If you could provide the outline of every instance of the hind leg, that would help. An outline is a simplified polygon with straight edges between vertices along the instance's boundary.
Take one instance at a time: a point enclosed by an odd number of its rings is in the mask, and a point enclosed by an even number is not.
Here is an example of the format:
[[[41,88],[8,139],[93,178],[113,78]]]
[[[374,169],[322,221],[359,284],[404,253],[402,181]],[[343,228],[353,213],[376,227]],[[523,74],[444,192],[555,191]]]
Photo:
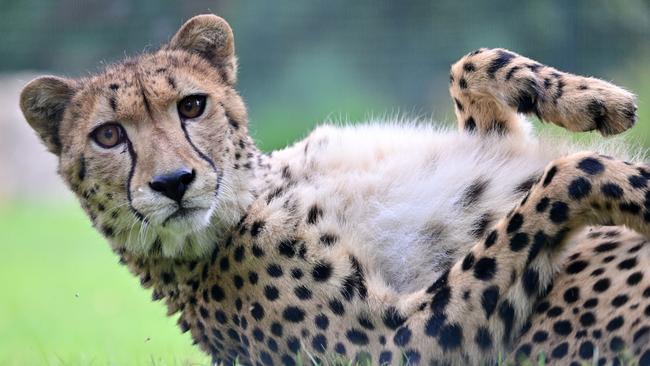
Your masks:
[[[650,193],[647,189],[650,177],[650,165],[631,164],[591,153],[579,153],[553,161],[540,179],[516,208],[494,226],[486,238],[479,241],[464,258],[455,263],[450,270],[434,282],[425,292],[431,299],[408,319],[409,328],[421,331],[419,339],[430,342],[426,347],[429,357],[440,363],[446,361],[452,364],[482,364],[510,351],[515,338],[526,326],[533,312],[533,306],[540,297],[546,296],[557,274],[571,234],[589,225],[610,224],[627,226],[646,237],[650,237]]]
[[[520,133],[522,129],[519,114],[535,114],[542,120],[550,122],[574,132],[597,130],[603,135],[610,135],[622,132],[633,126],[636,118],[636,108],[634,95],[621,88],[602,80],[565,73],[504,49],[480,49],[463,57],[451,67],[450,82],[450,93],[455,103],[455,111],[460,129],[482,133],[498,132],[504,134]]]

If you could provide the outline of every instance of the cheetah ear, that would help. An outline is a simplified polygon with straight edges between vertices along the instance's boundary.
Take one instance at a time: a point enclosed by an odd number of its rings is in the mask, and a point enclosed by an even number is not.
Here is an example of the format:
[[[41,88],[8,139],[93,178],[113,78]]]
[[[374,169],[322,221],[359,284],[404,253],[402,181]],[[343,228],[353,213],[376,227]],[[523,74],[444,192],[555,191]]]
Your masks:
[[[229,25],[224,19],[212,14],[205,14],[196,16],[187,21],[178,31],[171,40],[168,46],[169,49],[181,49],[199,55],[207,60],[219,69],[225,82],[232,85],[236,82],[237,62],[235,55],[234,38],[232,30]]]
[[[75,81],[67,79],[51,76],[44,76],[33,80],[26,85],[23,89],[20,96],[20,107],[24,116],[31,127],[35,130],[50,152],[60,156],[62,147],[59,133],[59,129],[65,110],[76,91],[77,85]]]

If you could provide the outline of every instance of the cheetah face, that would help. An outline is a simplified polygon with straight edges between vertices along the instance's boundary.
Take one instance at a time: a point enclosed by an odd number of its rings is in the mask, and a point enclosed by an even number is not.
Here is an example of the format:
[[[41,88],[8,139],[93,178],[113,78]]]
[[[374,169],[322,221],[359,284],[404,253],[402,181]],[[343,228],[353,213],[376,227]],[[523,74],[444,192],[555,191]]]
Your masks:
[[[166,46],[159,51],[111,66],[98,75],[86,79],[72,80],[53,77],[38,78],[27,85],[21,95],[21,107],[28,122],[37,132],[50,151],[59,156],[59,172],[77,195],[96,226],[117,245],[132,250],[169,256],[202,254],[209,248],[201,247],[213,228],[213,223],[227,209],[224,197],[231,195],[235,178],[231,169],[235,145],[240,144],[245,133],[246,112],[242,100],[234,90],[236,64],[232,32],[226,22],[212,14],[193,18],[184,25]]]

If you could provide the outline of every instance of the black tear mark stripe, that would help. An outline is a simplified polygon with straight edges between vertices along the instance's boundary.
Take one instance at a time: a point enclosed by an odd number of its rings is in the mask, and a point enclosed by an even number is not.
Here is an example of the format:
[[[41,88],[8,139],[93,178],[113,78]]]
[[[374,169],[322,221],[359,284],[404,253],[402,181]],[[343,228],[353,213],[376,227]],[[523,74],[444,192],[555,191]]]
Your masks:
[[[190,137],[185,124],[181,122],[181,127],[184,133],[186,139],[190,145],[199,156],[201,158],[209,164],[217,175],[217,181],[215,189],[215,195],[217,194],[220,184],[222,178],[222,174],[220,174],[214,162],[194,144]]]
[[[134,175],[135,169],[137,162],[137,155],[129,138],[127,136],[126,140],[128,151],[131,158],[131,166],[130,168],[126,186],[127,196],[129,207],[132,211],[138,220],[143,222],[147,222],[146,217],[135,208],[132,203],[131,187],[131,183]]]

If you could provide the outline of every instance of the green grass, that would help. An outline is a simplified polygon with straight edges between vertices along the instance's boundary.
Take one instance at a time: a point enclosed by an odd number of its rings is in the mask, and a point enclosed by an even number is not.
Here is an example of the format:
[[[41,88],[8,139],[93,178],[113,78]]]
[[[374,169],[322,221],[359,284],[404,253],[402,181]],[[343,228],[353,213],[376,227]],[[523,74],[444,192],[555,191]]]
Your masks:
[[[209,365],[209,359],[192,345],[189,335],[180,333],[174,318],[167,317],[164,305],[150,301],[150,293],[140,288],[138,281],[123,267],[118,265],[116,256],[111,252],[107,244],[91,227],[89,221],[75,204],[50,206],[22,203],[0,206],[0,365]]]

